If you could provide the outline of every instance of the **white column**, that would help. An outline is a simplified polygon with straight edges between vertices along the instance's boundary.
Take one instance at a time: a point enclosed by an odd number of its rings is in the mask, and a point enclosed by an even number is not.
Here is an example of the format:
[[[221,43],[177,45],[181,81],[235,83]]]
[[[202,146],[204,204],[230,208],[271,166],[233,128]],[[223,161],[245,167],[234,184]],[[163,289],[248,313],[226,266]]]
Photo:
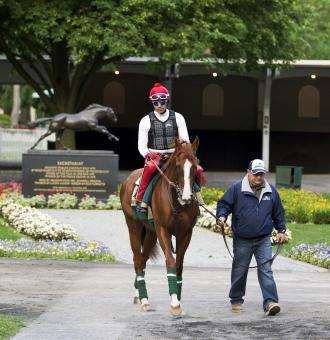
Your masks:
[[[269,170],[269,163],[270,137],[269,139],[270,133],[270,115],[271,93],[272,73],[271,69],[267,68],[266,73],[264,92],[263,110],[262,129],[262,159],[264,160],[266,169]]]

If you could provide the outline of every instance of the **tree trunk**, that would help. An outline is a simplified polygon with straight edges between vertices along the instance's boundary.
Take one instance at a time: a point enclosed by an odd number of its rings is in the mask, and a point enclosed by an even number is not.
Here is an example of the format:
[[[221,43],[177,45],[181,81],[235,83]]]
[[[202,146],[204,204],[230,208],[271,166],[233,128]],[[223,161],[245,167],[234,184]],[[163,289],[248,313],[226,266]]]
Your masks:
[[[17,127],[19,119],[19,116],[21,108],[20,86],[21,85],[13,85],[13,104],[11,114],[11,127],[13,128]]]

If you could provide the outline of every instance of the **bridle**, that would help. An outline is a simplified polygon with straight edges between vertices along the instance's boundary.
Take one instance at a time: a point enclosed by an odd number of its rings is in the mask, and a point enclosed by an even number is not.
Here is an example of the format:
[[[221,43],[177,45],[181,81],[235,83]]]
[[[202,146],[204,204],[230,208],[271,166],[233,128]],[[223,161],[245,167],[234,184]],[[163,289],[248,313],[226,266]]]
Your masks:
[[[154,165],[160,174],[170,186],[174,188],[177,194],[177,198],[180,204],[183,205],[191,203],[191,201],[189,201],[186,204],[182,198],[183,192],[183,188],[180,186],[179,181],[179,165],[180,164],[176,163],[176,178],[175,183],[169,179],[163,171],[152,158],[150,160]],[[191,192],[193,192],[193,184],[191,187]],[[191,196],[194,197],[194,195]]]

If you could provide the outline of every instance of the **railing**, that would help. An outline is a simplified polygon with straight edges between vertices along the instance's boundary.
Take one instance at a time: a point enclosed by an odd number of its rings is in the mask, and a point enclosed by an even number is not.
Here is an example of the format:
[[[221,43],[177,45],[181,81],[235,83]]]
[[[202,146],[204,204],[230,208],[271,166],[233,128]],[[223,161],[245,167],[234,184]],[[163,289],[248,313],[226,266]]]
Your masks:
[[[28,150],[39,138],[42,135],[48,130],[44,128],[37,128],[32,130],[26,129],[8,129],[0,128],[0,167],[2,168],[13,167],[14,164],[16,168],[21,164],[22,154]],[[55,142],[55,134],[49,136],[43,140],[39,143],[37,148],[43,150],[47,150],[48,143],[46,142],[50,141]]]

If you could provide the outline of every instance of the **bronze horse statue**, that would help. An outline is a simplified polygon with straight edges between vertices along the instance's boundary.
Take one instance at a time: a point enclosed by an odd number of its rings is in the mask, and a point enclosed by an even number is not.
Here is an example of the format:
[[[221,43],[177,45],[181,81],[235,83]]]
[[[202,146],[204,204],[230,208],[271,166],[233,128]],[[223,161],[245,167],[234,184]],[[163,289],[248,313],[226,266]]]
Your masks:
[[[109,140],[120,141],[117,137],[109,132],[105,126],[99,124],[99,119],[106,118],[110,121],[117,122],[117,118],[114,111],[111,107],[104,106],[97,104],[91,104],[80,112],[75,114],[63,113],[58,114],[53,117],[39,119],[29,123],[29,127],[33,128],[42,123],[49,121],[51,121],[47,132],[41,136],[31,148],[34,149],[39,143],[42,140],[53,133],[56,133],[56,141],[62,145],[66,149],[68,148],[61,142],[61,138],[65,129],[70,129],[76,131],[88,131],[90,130],[100,132],[107,135]]]
[[[163,167],[163,173],[155,184],[151,200],[152,213],[155,227],[150,226],[146,221],[136,219],[131,204],[131,200],[133,189],[138,178],[142,175],[143,169],[138,169],[132,172],[122,184],[120,195],[122,207],[128,228],[136,276],[134,285],[136,289],[134,303],[140,302],[142,310],[146,312],[149,308],[148,296],[144,277],[146,264],[149,258],[156,256],[156,248],[157,238],[166,259],[167,274],[169,293],[171,297],[170,310],[173,315],[181,315],[182,311],[181,306],[182,275],[184,256],[190,242],[193,229],[199,213],[199,207],[192,190],[198,163],[196,152],[199,142],[197,136],[192,144],[182,143],[176,139],[174,153],[169,157]],[[173,234],[176,238],[176,260],[171,252],[171,239]]]

